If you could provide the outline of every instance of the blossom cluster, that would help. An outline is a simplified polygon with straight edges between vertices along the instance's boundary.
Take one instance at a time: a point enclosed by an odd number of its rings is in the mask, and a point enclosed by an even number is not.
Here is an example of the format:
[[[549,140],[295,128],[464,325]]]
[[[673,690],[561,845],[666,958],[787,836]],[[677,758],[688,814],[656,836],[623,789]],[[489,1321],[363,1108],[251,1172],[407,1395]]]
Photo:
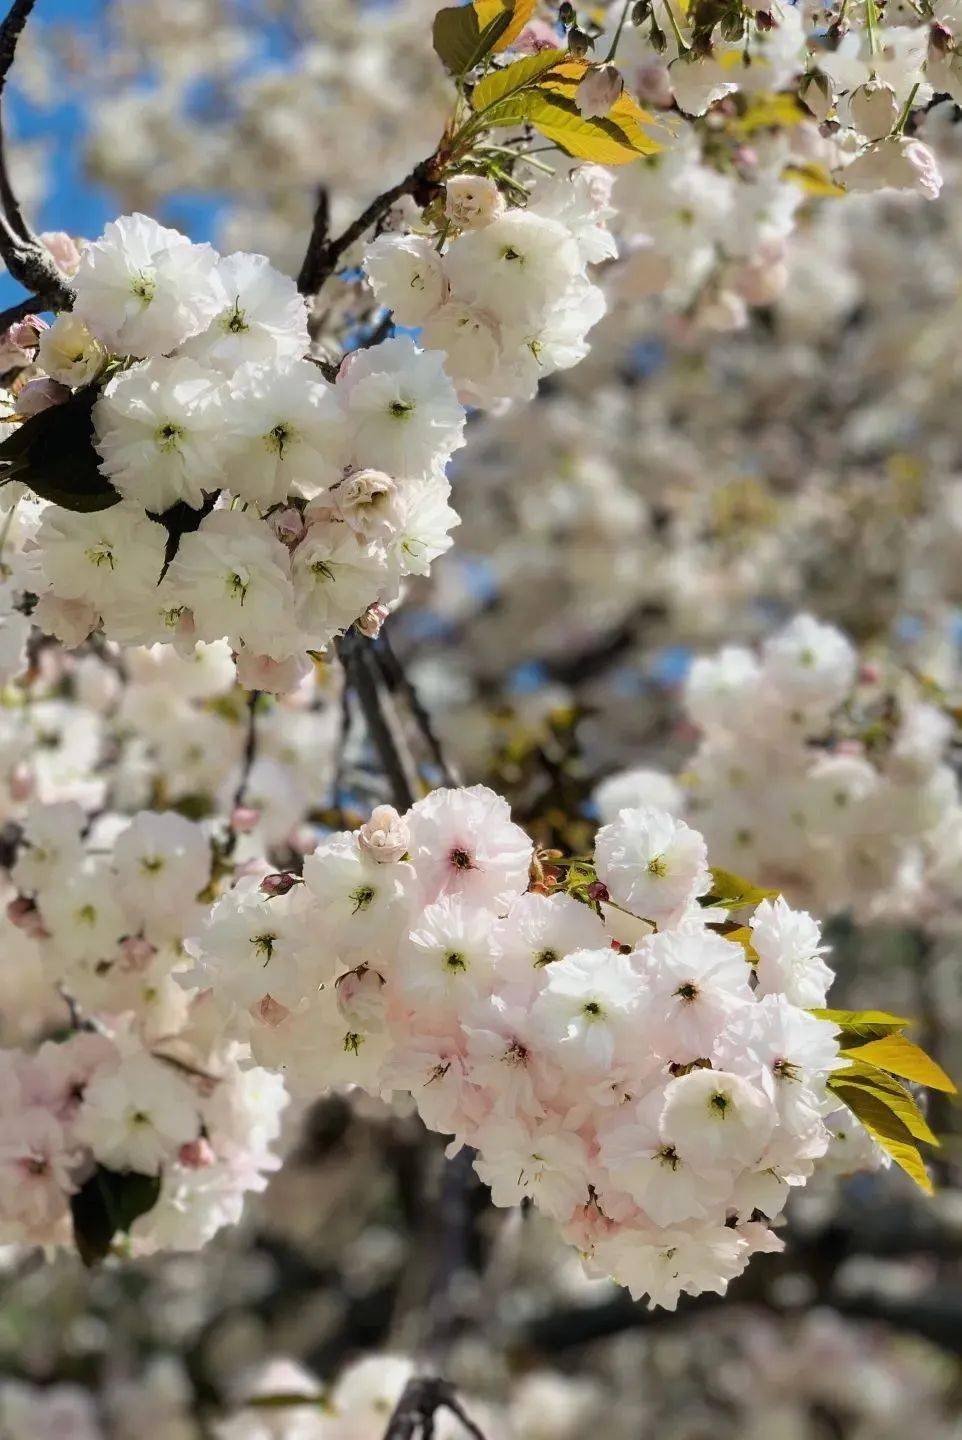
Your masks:
[[[712,889],[705,840],[685,823],[655,809],[625,809],[597,834],[592,887],[579,896],[532,880],[533,847],[504,800],[483,786],[435,791],[402,815],[384,805],[357,831],[331,834],[304,861],[303,876],[248,874],[220,898],[188,948],[197,960],[188,980],[208,991],[229,1035],[248,1044],[257,1063],[282,1071],[293,1093],[311,1097],[332,1086],[357,1085],[375,1094],[410,1093],[425,1124],[476,1150],[475,1168],[502,1207],[528,1198],[556,1222],[596,1275],[610,1275],[653,1304],[674,1307],[681,1292],[723,1291],[757,1250],[781,1248],[769,1224],[830,1148],[832,1102],[824,1083],[839,1063],[834,1027],[801,1008],[823,1003],[830,979],[816,922],[779,899],[760,903],[750,923],[754,965],[742,945],[723,936],[725,911],[702,903]]]
[[[625,804],[657,803],[699,824],[720,863],[776,886],[822,915],[851,910],[863,918],[912,918],[924,924],[946,920],[952,895],[957,894],[962,840],[962,804],[950,754],[956,726],[947,708],[903,672],[892,687],[883,670],[868,664],[860,668],[856,651],[841,631],[802,613],[763,643],[758,654],[744,646],[729,646],[693,662],[685,684],[685,709],[703,738],[678,781],[649,770],[627,771],[604,782],[596,796],[603,819]]]
[[[375,240],[365,254],[364,267],[377,299],[390,308],[400,325],[419,327],[424,345],[445,354],[445,367],[464,403],[487,408],[509,399],[532,400],[543,377],[578,364],[588,352],[586,333],[605,313],[604,293],[587,278],[586,265],[614,258],[617,248],[605,224],[615,213],[610,204],[613,176],[599,166],[587,165],[533,184],[525,206],[510,206],[493,180],[482,175],[458,174],[447,181],[442,245],[426,234],[385,234]]]
[[[109,223],[102,238],[84,248],[75,279],[76,305],[39,334],[36,375],[18,394],[19,416],[58,405],[77,405],[93,391],[92,420],[96,465],[118,502],[89,514],[51,504],[43,513],[35,539],[36,623],[71,646],[99,627],[123,644],[173,643],[188,651],[197,641],[229,640],[247,685],[284,690],[305,673],[313,653],[358,619],[375,631],[405,576],[423,574],[449,544],[454,515],[443,467],[462,440],[464,414],[439,357],[403,336],[349,356],[331,385],[309,358],[308,308],[294,285],[262,256],[239,253],[225,257],[137,213]]]
[[[279,1162],[272,1151],[287,1094],[280,1078],[250,1064],[244,1046],[219,1037],[206,1018],[203,997],[192,995],[175,978],[187,965],[182,938],[204,912],[196,897],[209,882],[213,850],[203,828],[173,813],[142,812],[126,824],[111,820],[85,837],[85,815],[77,804],[67,802],[34,808],[26,821],[10,876],[17,893],[6,909],[10,922],[37,944],[46,982],[68,1007],[56,1036],[34,1046],[0,1051],[0,1241],[66,1245],[86,1222],[71,1213],[71,1203],[105,1171],[124,1182],[131,1176],[154,1179],[158,1188],[129,1228],[132,1253],[145,1254],[161,1247],[199,1249],[221,1226],[238,1221],[246,1192],[260,1190]]]

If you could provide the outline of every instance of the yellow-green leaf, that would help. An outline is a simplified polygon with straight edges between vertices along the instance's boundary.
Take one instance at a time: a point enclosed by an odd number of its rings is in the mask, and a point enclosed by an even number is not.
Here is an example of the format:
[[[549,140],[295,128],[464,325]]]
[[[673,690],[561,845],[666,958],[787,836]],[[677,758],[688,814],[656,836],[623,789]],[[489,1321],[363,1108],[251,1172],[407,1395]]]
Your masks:
[[[477,14],[482,29],[505,11],[510,17],[508,27],[493,48],[494,53],[506,49],[515,41],[535,12],[537,0],[474,0],[473,7]]]
[[[731,929],[719,931],[726,940],[740,944],[745,952],[745,957],[752,966],[758,963],[759,955],[752,942],[752,932],[749,926],[737,926]]]
[[[849,1058],[864,1062],[924,1086],[952,1094],[956,1093],[956,1086],[942,1068],[918,1046],[901,1033],[892,1033],[843,1052]]]
[[[914,1139],[938,1147],[940,1143],[909,1091],[896,1079],[874,1066],[858,1061],[851,1061],[847,1068],[835,1072],[828,1078],[827,1087],[836,1092],[841,1088],[856,1086],[872,1093],[893,1112]]]
[[[549,71],[566,60],[566,52],[559,50],[549,50],[521,59],[502,69],[492,71],[475,86],[471,99],[472,105],[476,112],[484,109],[535,84]],[[587,68],[587,62],[581,61],[582,75]]]
[[[932,1194],[932,1184],[917,1147],[905,1126],[874,1093],[858,1086],[833,1083],[832,1089],[891,1158],[927,1193]]]
[[[782,129],[794,127],[803,120],[811,118],[810,113],[793,92],[760,94],[750,97],[744,113],[731,121],[729,127],[735,134],[750,135],[761,129]]]
[[[892,1015],[881,1011],[851,1011],[835,1009],[813,1008],[808,1012],[816,1018],[833,1023],[841,1034],[844,1041],[851,1039],[874,1040],[899,1032],[907,1025],[911,1023],[909,1019]]]
[[[468,5],[443,8],[435,16],[433,27],[433,47],[451,74],[459,76],[471,71],[486,55],[490,53],[509,27],[512,18],[510,10],[502,10],[482,28],[475,7]]]
[[[786,166],[780,177],[797,185],[810,195],[821,197],[839,197],[846,194],[844,187],[836,183],[824,167],[813,162],[802,164],[794,164]]]
[[[712,885],[710,894],[705,898],[708,903],[718,904],[733,908],[758,905],[763,899],[778,896],[778,891],[757,886],[737,874],[718,867],[711,867]]]

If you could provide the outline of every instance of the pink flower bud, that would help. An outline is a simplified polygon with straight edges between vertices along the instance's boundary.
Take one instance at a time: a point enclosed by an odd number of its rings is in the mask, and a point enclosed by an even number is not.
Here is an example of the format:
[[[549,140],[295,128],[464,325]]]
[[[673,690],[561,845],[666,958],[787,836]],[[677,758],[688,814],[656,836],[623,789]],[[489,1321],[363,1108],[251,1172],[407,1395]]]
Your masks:
[[[47,377],[29,380],[17,394],[17,411],[21,416],[29,417],[58,405],[70,398],[71,393],[69,389],[58,382]]]
[[[608,113],[621,96],[624,88],[624,79],[616,66],[607,63],[590,67],[579,85],[575,96],[577,105],[582,115],[586,117],[602,117]]]
[[[610,898],[609,892],[607,887],[602,881],[596,881],[588,886],[587,893],[590,899],[597,902],[607,902]]]
[[[264,877],[259,887],[268,896],[277,896],[287,894],[298,881],[298,877],[290,872],[274,872]]]
[[[366,638],[373,639],[377,637],[389,613],[386,607],[380,603],[373,603],[355,622],[356,627]]]
[[[178,1161],[187,1168],[194,1169],[205,1168],[215,1163],[216,1157],[214,1150],[207,1139],[202,1136],[195,1140],[182,1145],[178,1154]]]
[[[40,237],[57,266],[64,275],[71,277],[76,274],[80,264],[80,250],[72,237],[62,230],[53,232],[43,232]]]
[[[231,829],[238,833],[245,834],[251,833],[256,827],[261,817],[261,811],[257,808],[242,806],[236,806],[232,813],[230,823]]]

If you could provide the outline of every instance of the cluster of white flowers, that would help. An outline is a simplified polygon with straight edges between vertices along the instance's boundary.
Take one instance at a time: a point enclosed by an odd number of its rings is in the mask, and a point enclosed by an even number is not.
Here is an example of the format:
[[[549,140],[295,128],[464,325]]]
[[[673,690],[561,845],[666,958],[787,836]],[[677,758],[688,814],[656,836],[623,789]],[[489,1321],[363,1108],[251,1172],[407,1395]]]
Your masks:
[[[714,929],[726,912],[698,903],[712,888],[704,839],[684,823],[654,809],[625,810],[597,836],[594,903],[528,883],[534,849],[501,797],[477,786],[435,791],[403,815],[382,806],[360,830],[328,836],[305,861],[303,877],[248,875],[221,897],[189,949],[198,961],[188,980],[209,990],[228,1035],[248,1044],[258,1063],[283,1071],[292,1092],[311,1097],[332,1086],[358,1085],[375,1094],[409,1091],[425,1124],[477,1150],[476,1169],[502,1207],[531,1198],[581,1251],[593,1274],[610,1275],[656,1304],[674,1307],[681,1292],[722,1291],[755,1251],[780,1247],[766,1222],[778,1217],[791,1187],[803,1184],[830,1146],[828,1076],[839,1063],[834,1027],[800,1008],[823,1003],[830,979],[816,922],[779,900],[760,904],[751,922],[754,972],[743,948]]]
[[[776,888],[824,916],[850,909],[863,918],[910,918],[926,924],[944,920],[959,878],[962,853],[962,805],[949,751],[956,730],[952,717],[903,672],[893,692],[883,672],[868,664],[860,672],[856,652],[842,632],[803,613],[766,641],[758,654],[743,646],[728,646],[693,663],[684,688],[687,713],[704,737],[678,782],[651,770],[634,770],[612,777],[598,789],[597,800],[603,819],[625,804],[658,803],[700,825],[718,862]]]
[[[443,243],[420,234],[383,234],[368,247],[363,264],[377,298],[390,308],[401,325],[419,327],[425,346],[445,353],[445,367],[464,403],[487,408],[507,399],[533,399],[542,377],[578,364],[588,352],[586,333],[605,313],[604,293],[587,278],[586,265],[613,258],[617,247],[605,224],[615,213],[609,202],[613,181],[609,172],[590,164],[534,184],[525,207],[509,207],[494,181],[481,175],[458,174],[447,181]]]
[[[375,630],[405,575],[422,574],[449,545],[454,514],[443,467],[462,440],[464,414],[439,357],[402,336],[348,357],[331,386],[310,359],[306,304],[294,285],[259,255],[225,256],[137,214],[116,220],[83,253],[76,279],[76,306],[41,334],[37,358],[42,374],[24,389],[46,385],[46,404],[70,401],[70,387],[102,386],[93,408],[94,442],[101,472],[117,491],[121,502],[91,514],[48,506],[36,534],[37,623],[73,646],[98,627],[125,644],[231,642],[245,683],[258,688],[287,689],[307,670],[308,657],[361,617]],[[196,512],[172,537],[161,518],[175,505]]]
[[[84,839],[85,816],[78,805],[68,802],[35,808],[28,817],[10,877],[18,892],[7,908],[7,918],[37,944],[47,984],[68,998],[72,1020],[64,1038],[0,1052],[0,1241],[69,1244],[71,1235],[70,1201],[101,1167],[114,1174],[159,1177],[159,1193],[129,1234],[134,1254],[161,1248],[198,1249],[223,1225],[238,1221],[246,1192],[261,1189],[279,1162],[272,1152],[286,1095],[281,1078],[249,1065],[243,1046],[220,1040],[206,1018],[203,998],[190,994],[174,977],[188,965],[182,939],[205,912],[196,898],[210,880],[212,850],[203,828],[174,813],[143,812],[119,827],[112,819]]]

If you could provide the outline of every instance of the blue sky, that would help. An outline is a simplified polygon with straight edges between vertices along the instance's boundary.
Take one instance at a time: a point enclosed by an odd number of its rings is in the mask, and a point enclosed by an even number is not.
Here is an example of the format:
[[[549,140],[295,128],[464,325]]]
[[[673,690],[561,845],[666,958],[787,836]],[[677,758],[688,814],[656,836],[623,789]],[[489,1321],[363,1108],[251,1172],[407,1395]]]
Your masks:
[[[18,93],[8,91],[4,102],[8,128],[15,136],[25,139],[41,138],[48,143],[50,158],[47,177],[48,191],[37,219],[42,230],[62,229],[92,238],[100,234],[106,221],[114,217],[117,208],[106,189],[92,185],[84,175],[82,162],[84,117],[82,108],[67,102],[42,111],[28,104]],[[67,24],[89,30],[95,29],[106,8],[103,0],[39,0],[30,24]],[[178,202],[178,212],[190,226],[193,240],[212,239],[216,211],[215,202],[193,196]],[[0,307],[21,299],[25,292],[4,273],[0,277]]]

